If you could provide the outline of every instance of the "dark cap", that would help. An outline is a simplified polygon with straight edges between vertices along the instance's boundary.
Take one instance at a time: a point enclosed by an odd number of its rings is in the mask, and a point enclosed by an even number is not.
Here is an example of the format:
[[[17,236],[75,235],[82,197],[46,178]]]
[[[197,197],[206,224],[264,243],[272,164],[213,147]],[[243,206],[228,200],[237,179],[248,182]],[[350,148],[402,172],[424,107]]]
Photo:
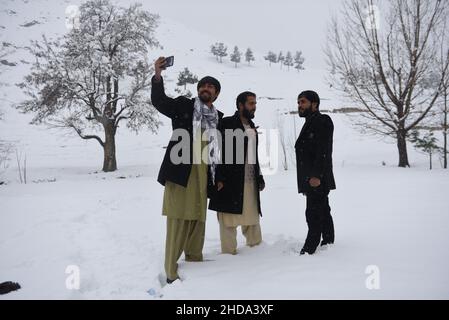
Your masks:
[[[221,86],[219,81],[213,77],[209,76],[205,76],[198,82],[197,86],[197,90],[202,86],[205,84],[210,84],[214,86],[216,88],[217,94],[221,91]]]
[[[311,102],[316,102],[317,104],[317,108],[319,107],[320,101],[319,95],[314,91],[308,90],[302,92],[298,95],[298,99],[304,97]]]

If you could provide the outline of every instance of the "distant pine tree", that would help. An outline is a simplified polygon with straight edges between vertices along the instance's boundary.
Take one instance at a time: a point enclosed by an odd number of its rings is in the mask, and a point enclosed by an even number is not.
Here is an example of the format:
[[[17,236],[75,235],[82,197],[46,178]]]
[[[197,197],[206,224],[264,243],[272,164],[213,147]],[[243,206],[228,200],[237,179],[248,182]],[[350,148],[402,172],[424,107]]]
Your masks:
[[[237,46],[236,47],[235,45],[234,50],[230,57],[230,60],[235,63],[235,67],[237,67],[237,64],[240,63],[242,54],[239,50]]]
[[[287,66],[288,70],[289,70],[290,67],[294,65],[293,60],[293,58],[291,52],[287,52],[287,56],[286,54],[283,64]]]
[[[222,58],[228,55],[227,52],[227,47],[224,45],[225,44],[220,42],[215,45],[216,53],[219,59],[219,62],[222,63]]]
[[[277,56],[274,52],[270,51],[269,51],[267,55],[267,56],[264,57],[265,60],[269,61],[269,62],[270,67],[272,63],[276,63],[277,61]]]
[[[285,58],[285,57],[282,52],[283,51],[280,51],[278,56],[277,57],[277,62],[281,63],[280,64],[280,68],[282,69],[282,66],[284,62]]]
[[[303,56],[301,51],[297,51],[295,54],[294,62],[295,66],[295,70],[296,68],[299,73],[300,70],[304,70],[303,64],[305,60]]]
[[[178,76],[178,80],[177,85],[180,86],[184,86],[184,90],[186,90],[186,85],[189,84],[193,84],[198,82],[198,80],[197,76],[192,73],[188,68],[184,68],[184,70],[180,72]]]
[[[217,61],[219,60],[217,46],[217,44],[213,45],[211,45],[211,53],[215,56]]]
[[[432,156],[434,152],[440,151],[441,148],[437,145],[437,140],[434,136],[432,131],[430,131],[421,138],[418,130],[413,130],[411,134],[410,142],[414,143],[415,148],[429,155],[429,168],[431,171],[432,167]]]
[[[248,48],[245,54],[245,61],[249,63],[247,64],[250,65],[250,62],[255,60],[252,50],[249,48]]]

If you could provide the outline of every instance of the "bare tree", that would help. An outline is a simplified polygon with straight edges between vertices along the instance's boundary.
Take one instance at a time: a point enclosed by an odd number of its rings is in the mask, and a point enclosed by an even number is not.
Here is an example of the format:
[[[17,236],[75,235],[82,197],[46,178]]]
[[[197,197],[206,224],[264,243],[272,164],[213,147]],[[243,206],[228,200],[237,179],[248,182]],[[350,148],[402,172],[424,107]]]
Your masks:
[[[410,131],[416,128],[434,106],[441,92],[443,79],[441,75],[436,84],[429,81],[435,68],[435,57],[437,49],[438,34],[447,16],[447,2],[439,0],[394,0],[390,2],[369,0],[362,1],[348,0],[343,4],[342,21],[334,18],[331,24],[326,52],[331,75],[329,79],[330,84],[343,92],[353,101],[366,109],[358,118],[358,124],[368,131],[396,138],[399,157],[399,167],[410,166],[407,151],[407,138]],[[443,70],[448,69],[447,61]],[[383,13],[382,20],[379,13]]]
[[[27,182],[27,172],[26,153],[23,160],[23,165],[22,162],[22,156],[20,152],[20,155],[17,149],[16,150],[16,158],[18,170],[19,178],[19,180],[21,184],[26,184]]]
[[[449,25],[448,21],[445,21],[443,31],[440,38],[440,51],[438,57],[438,63],[439,67],[436,79],[441,75],[443,80],[442,81],[442,90],[440,100],[440,109],[437,113],[439,117],[439,127],[441,128],[443,136],[443,146],[441,149],[443,156],[443,168],[447,169],[448,163],[448,132],[449,128],[448,121],[449,105],[448,107],[449,84],[449,69],[446,68],[447,62],[449,55]]]
[[[449,79],[448,72],[446,72],[445,79],[443,85],[443,90],[442,95],[443,99],[442,106],[442,112],[441,110],[442,117],[441,126],[443,134],[443,146],[442,150],[443,156],[443,166],[446,170],[448,166],[448,132],[449,128],[448,119],[449,108],[448,104],[449,86]]]
[[[288,157],[287,153],[288,153],[286,142],[286,135],[285,131],[284,120],[281,112],[278,108],[276,116],[276,126],[278,130],[279,134],[279,138],[282,154],[282,162],[284,170],[288,170]]]
[[[35,114],[31,124],[43,123],[53,127],[73,130],[83,139],[95,139],[104,150],[103,171],[107,172],[117,170],[115,135],[121,121],[127,119],[127,127],[137,132],[143,125],[154,131],[159,125],[155,110],[151,105],[149,97],[151,82],[152,66],[147,62],[149,49],[159,45],[153,34],[158,24],[158,16],[143,10],[137,3],[126,8],[113,5],[107,0],[94,0],[83,3],[80,7],[79,27],[71,30],[61,38],[50,40],[43,36],[42,40],[33,42],[30,50],[36,59],[31,71],[22,85],[30,99],[17,106],[19,110]],[[97,130],[104,132],[104,141],[96,134]],[[94,131],[86,134],[86,130]]]

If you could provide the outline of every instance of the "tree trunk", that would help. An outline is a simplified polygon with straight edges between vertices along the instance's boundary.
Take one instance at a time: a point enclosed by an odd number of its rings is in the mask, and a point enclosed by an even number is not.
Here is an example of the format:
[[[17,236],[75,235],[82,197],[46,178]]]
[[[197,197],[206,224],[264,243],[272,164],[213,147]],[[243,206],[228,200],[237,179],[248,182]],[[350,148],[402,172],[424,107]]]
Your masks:
[[[397,144],[399,155],[399,162],[398,166],[401,167],[410,167],[408,159],[407,149],[406,140],[406,132],[403,130],[399,130],[397,133]]]
[[[429,152],[429,169],[432,170],[432,152]]]
[[[288,166],[287,157],[286,147],[284,143],[281,144],[284,158],[284,170],[286,171],[288,170]]]
[[[444,169],[447,169],[447,156],[448,154],[447,145],[448,117],[447,97],[447,92],[445,88],[444,105],[444,112],[443,131],[444,140],[443,151],[443,155],[444,163],[443,165]]]
[[[116,155],[115,136],[116,130],[113,124],[109,124],[105,126],[105,133],[104,154],[103,171],[106,172],[111,172],[117,170]]]
[[[444,161],[443,165],[444,169],[447,169],[448,160],[447,159],[448,152],[447,147],[447,124],[445,125],[444,134],[444,145],[443,149],[444,155],[443,154]]]

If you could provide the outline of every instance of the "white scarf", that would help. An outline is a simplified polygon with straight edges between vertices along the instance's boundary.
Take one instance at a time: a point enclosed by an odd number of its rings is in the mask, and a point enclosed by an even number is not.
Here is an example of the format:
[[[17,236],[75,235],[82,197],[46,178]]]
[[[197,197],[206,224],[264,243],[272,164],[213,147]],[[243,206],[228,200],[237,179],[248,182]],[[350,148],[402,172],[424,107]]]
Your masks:
[[[210,108],[206,105],[197,96],[194,103],[193,120],[193,138],[194,142],[197,138],[198,129],[201,133],[201,128],[205,129],[207,135],[208,147],[208,163],[211,169],[212,182],[215,184],[215,172],[216,166],[220,161],[220,151],[218,143],[217,124],[218,126],[218,112],[213,104]],[[200,140],[202,136],[200,133]]]

